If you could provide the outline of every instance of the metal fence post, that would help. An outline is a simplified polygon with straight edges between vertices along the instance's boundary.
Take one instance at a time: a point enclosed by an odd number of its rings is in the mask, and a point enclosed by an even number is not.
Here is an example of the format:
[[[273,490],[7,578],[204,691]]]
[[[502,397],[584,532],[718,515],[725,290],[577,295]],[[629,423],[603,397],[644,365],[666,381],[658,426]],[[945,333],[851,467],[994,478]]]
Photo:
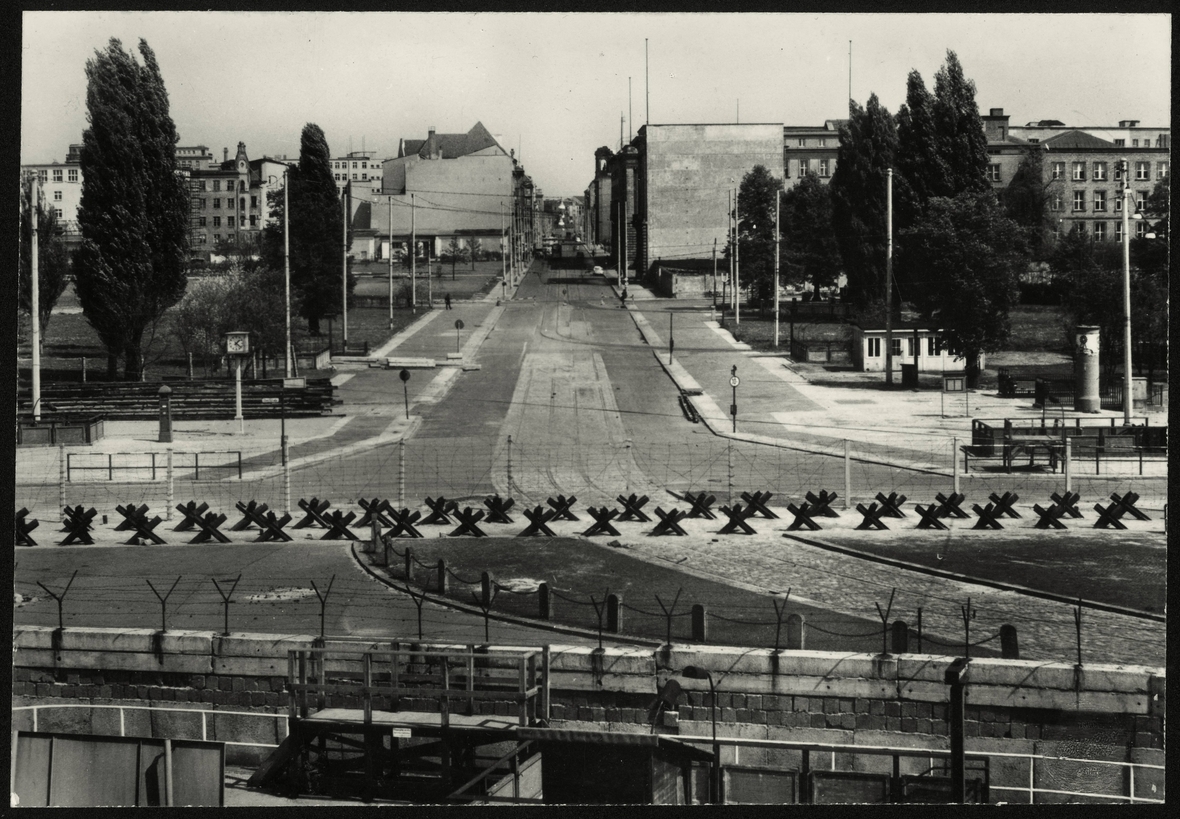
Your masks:
[[[733,504],[733,462],[732,439],[727,438],[727,502]]]
[[[508,494],[511,494],[513,485],[512,470],[512,437],[510,434],[507,438],[507,467],[506,471],[507,477],[507,490]]]
[[[166,520],[173,520],[174,482],[173,457],[173,450],[170,446],[166,451],[166,490],[167,494],[166,505]]]
[[[631,469],[631,456],[632,440],[627,438],[625,446],[625,492],[630,493]]]
[[[282,458],[282,464],[283,478],[282,482],[283,500],[283,510],[284,514],[289,514],[291,509],[291,473],[290,468],[289,445],[288,441],[282,441],[281,445],[283,449]]]
[[[398,499],[397,504],[399,509],[404,508],[405,488],[405,439],[399,441],[399,460],[398,483]]]
[[[1064,443],[1064,462],[1063,466],[1065,487],[1065,491],[1068,495],[1072,490],[1071,469],[1071,441],[1069,437],[1066,437]]]
[[[844,502],[843,507],[847,509],[851,508],[851,473],[850,442],[848,439],[844,439]]]
[[[58,450],[59,454],[59,478],[58,482],[59,496],[59,509],[63,514],[66,507],[66,496],[65,485],[67,477],[67,457],[64,444],[59,444]]]
[[[959,467],[958,454],[959,452],[958,437],[952,439],[952,453],[953,493],[958,494],[960,490]]]

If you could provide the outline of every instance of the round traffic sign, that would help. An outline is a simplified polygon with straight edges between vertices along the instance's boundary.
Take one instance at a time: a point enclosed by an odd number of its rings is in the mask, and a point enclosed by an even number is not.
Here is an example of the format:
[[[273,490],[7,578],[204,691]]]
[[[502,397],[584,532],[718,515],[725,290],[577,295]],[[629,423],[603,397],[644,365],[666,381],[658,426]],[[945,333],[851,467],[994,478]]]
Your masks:
[[[403,382],[407,382],[410,378],[410,373],[408,369],[401,369],[399,376]]]
[[[460,319],[456,320],[454,325],[456,329],[460,330],[464,328],[464,322]]]
[[[730,386],[736,388],[740,383],[740,379],[735,375],[729,379]]]

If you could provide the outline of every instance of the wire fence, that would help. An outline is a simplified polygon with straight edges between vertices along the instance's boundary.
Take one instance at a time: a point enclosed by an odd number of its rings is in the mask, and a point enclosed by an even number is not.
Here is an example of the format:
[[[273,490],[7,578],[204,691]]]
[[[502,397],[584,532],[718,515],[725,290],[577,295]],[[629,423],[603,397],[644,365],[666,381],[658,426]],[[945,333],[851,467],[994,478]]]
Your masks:
[[[1100,475],[1080,470],[1078,461],[1052,472],[1048,463],[1018,463],[1010,473],[992,465],[966,472],[956,439],[931,439],[921,451],[852,440],[828,446],[799,438],[798,445],[831,451],[811,451],[711,437],[668,443],[619,441],[540,443],[510,437],[491,441],[470,438],[409,440],[320,455],[301,455],[297,446],[285,464],[280,450],[165,451],[156,446],[139,452],[93,453],[82,447],[20,448],[16,461],[16,504],[39,516],[56,516],[62,507],[81,505],[107,510],[128,502],[171,510],[175,503],[196,498],[229,509],[239,501],[255,500],[294,514],[292,503],[300,498],[392,498],[401,506],[429,495],[472,501],[497,493],[531,505],[562,493],[593,505],[613,502],[619,494],[639,493],[670,502],[686,492],[709,492],[722,503],[740,502],[743,491],[771,491],[783,505],[823,489],[838,492],[846,509],[879,494],[904,493],[912,502],[932,502],[937,493],[962,492],[970,502],[985,502],[990,493],[1010,491],[1044,500],[1053,492],[1074,491],[1087,505],[1130,492],[1138,494],[1142,506],[1160,510],[1167,501],[1166,462],[1152,461],[1152,474],[1137,474],[1137,460],[1127,460],[1128,474],[1112,474],[1109,462]]]

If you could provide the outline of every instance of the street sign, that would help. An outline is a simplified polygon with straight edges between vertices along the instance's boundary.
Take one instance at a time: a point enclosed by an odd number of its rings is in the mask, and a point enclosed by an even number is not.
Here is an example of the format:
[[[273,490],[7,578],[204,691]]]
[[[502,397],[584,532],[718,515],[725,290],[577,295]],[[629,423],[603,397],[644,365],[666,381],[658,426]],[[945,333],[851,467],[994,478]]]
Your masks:
[[[306,378],[304,377],[283,378],[283,389],[298,389],[306,387]]]
[[[729,382],[730,386],[736,388],[740,383],[740,379],[735,375],[730,378]]]
[[[456,329],[461,330],[465,327],[464,322],[460,319],[456,320],[454,325]]]
[[[280,401],[280,399],[276,397],[265,397],[261,399],[261,403],[266,404],[278,404]]]
[[[736,416],[737,412],[737,405],[735,404],[731,404],[730,407],[730,412],[731,416]]]
[[[400,379],[404,382],[408,382],[410,379],[410,373],[408,369],[402,369],[399,374]]]
[[[965,375],[961,374],[944,375],[943,380],[944,392],[960,392],[965,391]]]

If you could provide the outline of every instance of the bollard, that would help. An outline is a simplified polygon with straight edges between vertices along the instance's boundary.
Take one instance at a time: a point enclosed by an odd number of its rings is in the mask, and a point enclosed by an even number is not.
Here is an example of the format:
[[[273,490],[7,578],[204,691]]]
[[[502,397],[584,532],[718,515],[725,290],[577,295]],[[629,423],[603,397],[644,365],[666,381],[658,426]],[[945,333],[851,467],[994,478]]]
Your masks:
[[[170,409],[171,394],[172,390],[166,384],[159,388],[158,394],[159,400],[159,427],[158,442],[172,443],[172,423]]]
[[[897,620],[893,622],[891,637],[891,650],[893,654],[901,654],[908,653],[908,645],[909,631],[908,624],[902,620]]]
[[[67,478],[67,457],[64,443],[59,443],[58,447],[59,457],[59,479],[58,483],[59,495],[59,508],[63,514],[67,505],[66,500],[66,493],[65,486]]]
[[[707,643],[707,611],[705,606],[701,604],[694,604],[691,611],[691,632],[693,642],[702,643]]]
[[[843,507],[847,509],[851,508],[851,470],[850,443],[848,439],[844,439],[844,502]]]
[[[607,596],[606,601],[606,630],[612,633],[621,633],[623,626],[623,621],[622,598],[620,594],[612,593]]]
[[[166,515],[166,520],[172,520],[174,503],[174,480],[173,457],[173,451],[170,446],[166,451],[166,484],[167,490],[166,506],[167,510]]]
[[[803,650],[805,645],[805,621],[802,615],[795,613],[789,615],[786,622],[787,628],[787,650]]]
[[[538,587],[539,615],[539,619],[546,620],[551,620],[553,616],[553,599],[547,582],[541,582]]]
[[[1001,649],[1003,659],[1019,659],[1019,652],[1017,632],[1015,626],[1008,624],[1003,624],[1000,629]]]
[[[371,528],[370,535],[369,549],[367,551],[371,554],[376,554],[377,552],[381,537],[380,528],[375,516],[370,523]]]

